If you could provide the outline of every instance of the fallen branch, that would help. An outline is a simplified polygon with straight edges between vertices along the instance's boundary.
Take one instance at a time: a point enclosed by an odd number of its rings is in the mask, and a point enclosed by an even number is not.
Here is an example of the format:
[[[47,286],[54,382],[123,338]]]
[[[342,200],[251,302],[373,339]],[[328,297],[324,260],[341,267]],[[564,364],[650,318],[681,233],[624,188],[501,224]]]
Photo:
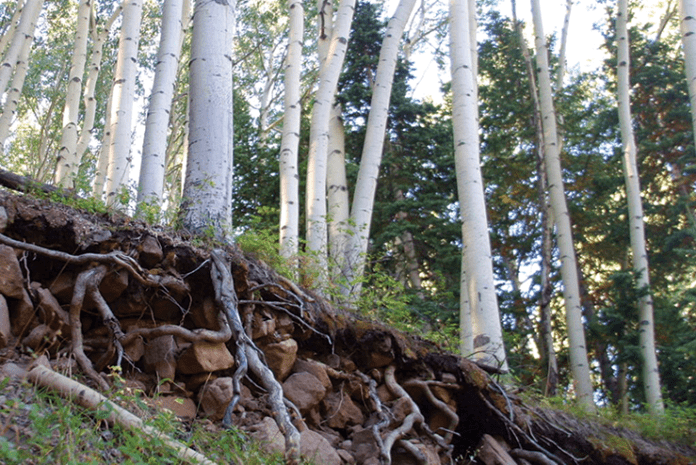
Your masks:
[[[214,465],[216,464],[201,454],[152,427],[145,425],[141,419],[127,410],[115,404],[96,391],[84,385],[51,370],[39,362],[28,373],[29,380],[39,386],[53,390],[62,396],[84,407],[94,410],[105,410],[109,412],[106,420],[111,424],[117,424],[127,429],[141,431],[147,435],[161,440],[169,447],[176,450],[179,458],[206,465]],[[48,363],[44,356],[44,363]]]

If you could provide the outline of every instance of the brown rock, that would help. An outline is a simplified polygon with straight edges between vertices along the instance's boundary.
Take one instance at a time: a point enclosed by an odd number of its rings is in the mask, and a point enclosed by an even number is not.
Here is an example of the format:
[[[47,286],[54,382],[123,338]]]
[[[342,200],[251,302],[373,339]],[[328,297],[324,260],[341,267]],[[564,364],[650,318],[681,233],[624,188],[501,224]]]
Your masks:
[[[136,337],[127,344],[123,346],[124,352],[127,358],[131,363],[135,363],[140,360],[143,356],[145,352],[145,345],[144,340],[140,337]]]
[[[174,380],[176,368],[176,364],[175,357],[176,347],[173,336],[169,335],[155,338],[147,342],[143,356],[143,366],[146,372],[156,374],[160,382],[165,379]]]
[[[23,299],[24,290],[24,279],[17,257],[13,248],[4,245],[0,245],[0,293],[7,297],[18,299]]]
[[[218,318],[219,310],[215,303],[214,297],[210,296],[204,300],[201,304],[192,309],[189,315],[193,324],[196,328],[200,328],[214,330],[219,330]]]
[[[0,233],[4,232],[7,227],[9,223],[9,217],[5,208],[4,207],[0,207]]]
[[[296,373],[290,376],[283,384],[283,390],[285,397],[295,404],[304,415],[322,401],[326,394],[326,390],[320,381],[314,375],[306,373]]]
[[[254,340],[274,334],[276,330],[276,319],[265,309],[259,312],[255,312],[253,316],[252,333],[252,338]]]
[[[75,283],[75,274],[65,271],[59,274],[55,279],[53,279],[49,287],[50,291],[57,300],[62,304],[70,304],[72,298],[73,290]]]
[[[327,390],[331,388],[332,384],[326,370],[325,365],[322,364],[313,360],[307,360],[297,359],[292,370],[295,373],[307,372],[315,376]]]
[[[397,400],[391,408],[393,417],[392,420],[392,424],[398,424],[402,423],[405,418],[412,412],[411,400],[405,397]]]
[[[26,290],[22,289],[23,293],[22,298],[19,300],[8,301],[12,333],[16,336],[27,335],[38,323],[35,318],[35,311],[34,306]]]
[[[343,461],[343,462],[347,464],[352,465],[356,463],[356,461],[352,454],[351,454],[347,451],[344,449],[336,449],[337,452],[340,457]]]
[[[158,240],[152,236],[147,236],[138,247],[139,253],[139,260],[146,268],[152,268],[162,261],[163,257],[163,252]]]
[[[431,465],[441,465],[441,460],[437,453],[434,449],[416,441],[410,441],[417,451],[422,460],[417,460],[412,453],[401,448],[396,448],[392,454],[392,463],[403,465],[420,465],[424,464]]]
[[[368,428],[355,432],[352,437],[352,448],[351,450],[357,463],[367,463],[366,461],[371,458],[378,458],[380,451],[377,443],[371,428]]]
[[[377,394],[381,402],[384,403],[390,402],[396,399],[396,396],[390,391],[386,385],[383,384],[377,387]]]
[[[515,465],[516,461],[512,458],[501,444],[494,438],[485,433],[479,444],[477,459],[486,465]]]
[[[191,399],[186,397],[165,395],[154,398],[152,404],[158,408],[169,410],[178,417],[185,420],[193,420],[196,416],[197,410],[195,402]]]
[[[123,269],[116,269],[107,273],[102,280],[99,287],[100,292],[107,303],[114,302],[117,298],[121,296],[128,286],[129,279],[128,272]]]
[[[326,465],[342,465],[343,461],[334,448],[330,444],[327,439],[320,434],[307,428],[301,433],[300,448],[302,455],[309,460],[314,463]]]
[[[283,435],[280,431],[275,421],[270,417],[264,417],[262,421],[256,424],[250,428],[250,434],[252,438],[261,443],[263,448],[270,453],[285,453],[285,439]]]
[[[287,339],[277,343],[269,344],[262,348],[265,355],[266,361],[269,367],[279,381],[283,381],[289,375],[296,360],[298,347],[297,342],[293,339]]]
[[[64,336],[70,335],[70,330],[69,313],[63,309],[57,300],[50,291],[44,288],[38,283],[34,282],[31,286],[36,293],[35,295],[38,299],[37,310],[43,312],[41,316],[44,323]]]
[[[218,421],[222,419],[226,409],[233,396],[233,383],[231,377],[220,377],[204,385],[200,390],[198,396],[199,403],[202,413],[207,417],[214,421]]]
[[[324,418],[327,419],[326,423],[330,428],[339,429],[344,429],[348,426],[355,425],[361,425],[364,421],[364,416],[362,412],[353,401],[350,396],[343,392],[330,392],[324,399],[322,403],[324,411]]]
[[[179,358],[177,365],[178,371],[184,374],[196,374],[228,369],[234,366],[235,361],[224,343],[215,343],[202,341],[194,343],[186,349]]]
[[[6,347],[11,337],[11,327],[10,323],[9,310],[6,299],[3,295],[0,295],[0,349]]]
[[[32,349],[33,351],[38,352],[48,349],[50,349],[57,345],[57,341],[56,332],[46,325],[42,324],[32,329],[32,331],[25,337],[21,341],[23,345]]]

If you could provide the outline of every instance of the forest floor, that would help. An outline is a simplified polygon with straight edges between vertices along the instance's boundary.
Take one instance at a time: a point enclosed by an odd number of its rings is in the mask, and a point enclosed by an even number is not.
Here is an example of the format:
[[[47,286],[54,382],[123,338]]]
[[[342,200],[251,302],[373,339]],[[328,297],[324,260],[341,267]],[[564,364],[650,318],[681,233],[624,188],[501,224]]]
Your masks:
[[[696,449],[663,440],[649,440],[630,430],[546,407],[519,397],[513,389],[472,362],[440,349],[437,345],[334,307],[233,246],[205,247],[201,240],[151,227],[122,216],[90,213],[29,196],[0,191],[0,328],[0,463],[280,463],[283,454],[287,463],[356,464],[432,464],[449,463],[510,464],[696,464]],[[263,448],[276,456],[249,455]],[[164,448],[152,453],[153,441]]]

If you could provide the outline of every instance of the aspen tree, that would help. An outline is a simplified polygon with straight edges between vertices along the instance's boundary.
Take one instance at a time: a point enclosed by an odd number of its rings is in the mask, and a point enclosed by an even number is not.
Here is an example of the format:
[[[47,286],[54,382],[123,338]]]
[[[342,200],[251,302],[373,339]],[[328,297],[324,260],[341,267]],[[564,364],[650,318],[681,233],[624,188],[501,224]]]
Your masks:
[[[507,366],[493,273],[491,251],[480,164],[478,130],[478,107],[471,40],[470,28],[471,24],[469,4],[467,0],[450,0],[450,52],[452,83],[453,112],[452,116],[455,148],[455,165],[462,226],[462,281],[460,311],[461,315],[462,345],[465,350],[473,349],[475,359],[484,364],[507,370]]]
[[[176,81],[183,29],[182,15],[184,10],[184,0],[165,0],[162,9],[162,27],[154,79],[147,116],[143,145],[142,159],[139,180],[138,203],[152,203],[156,205],[161,205],[163,196],[167,142],[167,136],[172,102]]]
[[[190,101],[189,146],[182,206],[184,226],[192,232],[201,233],[210,233],[219,238],[225,238],[232,224],[231,204],[233,159],[233,110],[232,89],[233,73],[232,50],[234,32],[235,2],[225,0],[196,0],[194,10],[190,68]]]
[[[22,9],[20,19],[16,27],[11,31],[12,37],[3,56],[0,65],[0,95],[6,91],[16,67],[18,61],[21,56],[22,47],[25,42],[33,42],[35,28],[37,19],[43,6],[44,0],[27,0]]]
[[[652,296],[650,290],[649,269],[645,237],[642,202],[637,160],[637,151],[633,129],[630,102],[630,68],[629,37],[627,24],[628,20],[628,9],[627,0],[618,0],[618,7],[616,24],[617,48],[617,97],[619,121],[623,148],[623,160],[629,216],[629,226],[633,268],[637,276],[636,283],[640,295],[638,303],[639,315],[639,340],[643,362],[642,367],[643,381],[647,404],[653,412],[660,413],[664,411],[661,395],[658,365],[655,349],[654,324]]]
[[[560,253],[561,271],[565,304],[571,371],[578,400],[587,410],[594,411],[593,390],[590,375],[580,301],[580,293],[576,259],[572,236],[572,229],[564,192],[555,112],[552,95],[551,82],[548,61],[548,49],[543,29],[539,0],[532,0],[532,14],[534,23],[536,56],[541,113],[544,136],[544,158],[548,179],[549,197],[556,227],[557,245]]]
[[[679,6],[680,28],[684,57],[686,77],[687,77],[688,90],[691,106],[691,112],[694,138],[696,142],[696,0],[679,0]]]

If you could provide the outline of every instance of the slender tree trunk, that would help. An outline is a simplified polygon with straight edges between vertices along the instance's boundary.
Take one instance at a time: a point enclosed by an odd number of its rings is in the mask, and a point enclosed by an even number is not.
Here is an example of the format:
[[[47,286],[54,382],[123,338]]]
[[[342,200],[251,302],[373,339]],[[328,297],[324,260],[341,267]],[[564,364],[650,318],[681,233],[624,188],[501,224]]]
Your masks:
[[[326,187],[329,129],[329,122],[337,85],[344,61],[356,0],[341,0],[326,57],[326,61],[320,66],[319,86],[315,98],[312,114],[310,130],[310,142],[308,160],[306,196],[306,215],[307,249],[316,254],[314,265],[319,273],[325,273],[327,268],[327,210]]]
[[[633,269],[636,274],[636,284],[640,295],[638,303],[639,315],[639,339],[643,361],[642,369],[645,394],[649,408],[656,413],[664,412],[656,353],[655,349],[653,305],[650,289],[648,260],[646,248],[641,194],[637,160],[637,150],[633,130],[630,103],[630,81],[629,72],[630,66],[629,39],[627,23],[628,19],[628,9],[627,0],[618,0],[617,31],[618,68],[617,73],[618,110],[623,150],[624,171],[626,186],[629,215],[629,224]]]
[[[566,202],[563,184],[555,113],[552,95],[548,59],[548,49],[543,29],[539,0],[532,0],[532,12],[535,32],[536,56],[541,109],[544,132],[544,154],[549,186],[549,195],[556,227],[556,234],[561,262],[561,273],[563,281],[571,368],[577,397],[580,403],[588,410],[594,410],[593,391],[590,375],[581,310],[575,251],[573,245],[571,224]]]
[[[23,8],[19,22],[12,35],[12,38],[0,64],[0,95],[2,95],[6,90],[19,59],[25,42],[33,42],[35,28],[37,19],[40,13],[44,0],[27,0]]]
[[[218,237],[226,237],[232,225],[231,203],[233,159],[232,133],[233,113],[232,86],[233,76],[232,49],[234,29],[235,3],[222,3],[217,0],[197,0],[195,4],[190,69],[190,120],[189,149],[182,207],[185,228],[197,233],[209,232]]]
[[[162,14],[162,27],[158,54],[145,129],[140,174],[139,179],[138,204],[151,203],[158,206],[162,204],[164,189],[164,182],[168,129],[181,47],[181,37],[183,33],[182,15],[184,0],[164,0]]]
[[[141,0],[125,0],[124,4],[121,31],[119,41],[119,49],[111,98],[110,130],[111,134],[110,144],[101,150],[107,150],[108,156],[108,163],[105,182],[105,191],[108,204],[114,204],[122,187],[127,185],[130,164],[132,160],[130,154],[132,134],[133,103],[135,92],[135,83],[137,71],[137,55],[140,36],[140,29],[142,13],[142,5]]]
[[[358,282],[364,270],[373,211],[375,195],[384,145],[394,73],[396,68],[399,46],[408,20],[415,4],[415,0],[400,0],[394,15],[389,21],[381,47],[373,90],[361,160],[351,208],[351,233],[346,254],[349,274],[349,282]],[[351,300],[356,301],[359,297],[361,286],[355,284]]]
[[[80,98],[82,91],[82,85],[87,57],[87,45],[89,33],[89,24],[91,9],[91,0],[81,0],[79,4],[75,38],[75,45],[72,58],[65,105],[63,115],[63,128],[55,178],[58,185],[62,187],[74,186],[74,179],[77,174],[80,162],[77,155],[78,129],[77,125],[79,116]]]
[[[103,29],[99,31],[94,14],[94,9],[91,10],[91,33],[93,44],[83,98],[85,108],[82,126],[77,144],[76,153],[76,157],[81,160],[87,149],[92,136],[91,132],[93,128],[95,119],[97,102],[95,93],[103,56],[102,51],[112,25],[120,15],[123,9],[123,3],[120,3],[109,18],[105,23]],[[95,186],[93,192],[96,196],[101,196],[103,188],[107,160],[105,160],[101,171],[98,169],[95,180]],[[102,151],[106,157],[106,152],[102,146]],[[110,106],[110,99],[106,104]],[[107,116],[111,110],[107,109]]]
[[[300,137],[301,115],[302,106],[300,94],[302,50],[304,34],[304,10],[301,0],[291,0],[289,4],[289,32],[288,47],[286,56],[284,81],[285,85],[283,127],[280,154],[280,254],[287,259],[292,259],[298,257],[299,237],[299,182],[298,153]]]
[[[679,0],[680,28],[685,61],[685,69],[691,106],[691,110],[693,130],[693,134],[696,142],[696,0]]]
[[[5,103],[2,109],[2,114],[0,117],[0,152],[9,134],[9,129],[16,112],[19,101],[28,69],[28,62],[34,37],[33,36],[35,26],[43,4],[43,0],[30,4],[28,3],[25,7],[29,16],[26,18],[29,23],[28,27],[22,27],[21,23],[19,31],[29,30],[29,32],[21,39],[19,52],[15,57],[15,63],[13,63],[14,73],[10,87],[6,95]],[[1,72],[4,71],[5,63],[0,66]],[[23,13],[21,22],[24,22],[25,18]],[[2,86],[2,90],[7,86]]]
[[[469,8],[468,0],[450,0],[450,44],[453,108],[453,122],[455,146],[455,165],[462,224],[463,255],[461,301],[461,310],[470,312],[472,328],[473,344],[463,343],[465,347],[473,346],[475,358],[482,363],[507,370],[507,365],[494,282],[490,243],[480,164],[478,132],[478,113],[476,95],[476,78],[472,61]],[[461,319],[466,320],[469,316],[462,315]],[[462,340],[468,336],[464,332]]]
[[[544,168],[544,135],[541,117],[541,108],[533,65],[521,24],[517,19],[516,2],[511,0],[513,18],[529,80],[530,93],[532,97],[534,112],[533,119],[535,128],[536,142],[538,182],[538,201],[540,213],[541,237],[540,271],[539,326],[540,338],[543,350],[543,358],[546,364],[547,372],[545,387],[545,396],[555,396],[558,382],[558,364],[554,344],[552,321],[551,301],[553,293],[553,286],[551,282],[552,256],[553,248],[552,239],[553,221],[547,195],[548,185],[547,178]]]
[[[0,56],[4,56],[7,47],[11,39],[15,36],[23,10],[24,4],[24,0],[20,0],[16,2],[14,11],[12,17],[9,22],[6,26],[0,33]]]

